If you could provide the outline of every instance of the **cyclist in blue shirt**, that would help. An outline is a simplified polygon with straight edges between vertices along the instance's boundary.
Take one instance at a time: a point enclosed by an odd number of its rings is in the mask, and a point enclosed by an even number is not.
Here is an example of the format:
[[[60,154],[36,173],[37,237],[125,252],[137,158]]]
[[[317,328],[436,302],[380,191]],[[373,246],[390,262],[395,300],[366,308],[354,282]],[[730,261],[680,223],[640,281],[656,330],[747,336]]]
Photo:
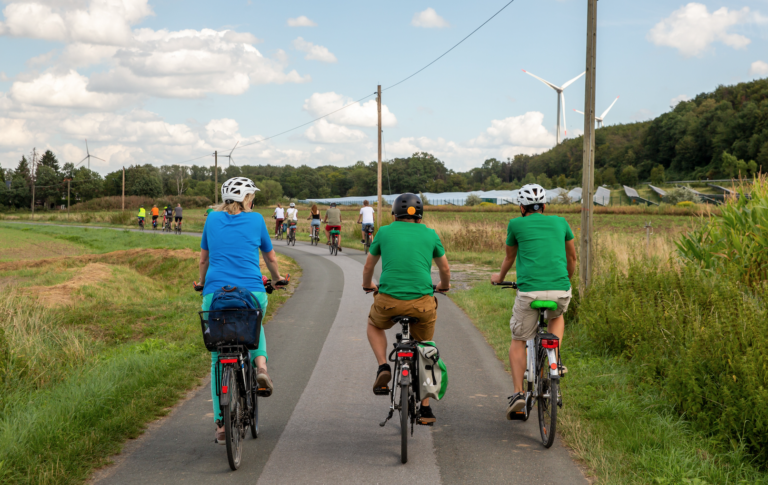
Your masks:
[[[221,187],[222,203],[208,215],[202,235],[200,265],[200,285],[204,285],[202,311],[208,311],[215,291],[227,285],[245,288],[251,292],[262,310],[266,312],[268,302],[260,268],[259,251],[260,249],[274,282],[283,280],[279,271],[277,259],[264,218],[261,214],[252,211],[255,192],[259,190],[250,179],[242,177],[228,179]],[[257,377],[258,387],[267,389],[267,396],[273,392],[273,384],[267,372],[267,349],[262,325],[258,349],[250,351]],[[214,416],[217,425],[216,440],[219,444],[225,444],[225,434],[219,402],[216,392],[217,384],[212,377],[211,382]],[[218,362],[218,352],[212,352],[212,376],[216,376],[215,367]]]

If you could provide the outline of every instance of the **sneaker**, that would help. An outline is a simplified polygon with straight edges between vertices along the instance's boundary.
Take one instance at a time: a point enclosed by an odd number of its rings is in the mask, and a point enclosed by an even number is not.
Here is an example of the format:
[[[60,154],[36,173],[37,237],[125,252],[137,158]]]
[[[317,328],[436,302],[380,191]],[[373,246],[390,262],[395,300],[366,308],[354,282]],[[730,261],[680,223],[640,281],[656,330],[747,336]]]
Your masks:
[[[342,247],[339,246],[338,249],[339,253],[340,252],[342,251]]]
[[[561,365],[559,367],[559,372],[560,376],[563,376],[567,374],[568,373],[568,369],[566,366],[562,365]]]
[[[377,373],[376,379],[373,387],[373,391],[375,395],[388,395],[390,390],[388,386],[391,379],[391,369],[390,364],[386,363],[379,366]]]
[[[525,393],[520,392],[509,397],[509,405],[507,409],[506,414],[508,420],[513,420],[512,415],[520,412],[524,412],[525,404]]]
[[[423,404],[420,408],[417,420],[418,425],[425,425],[432,426],[436,422],[436,418],[433,413],[430,406],[423,406]]]
[[[215,434],[215,443],[221,445],[225,445],[226,443],[226,436],[225,429],[223,426],[219,427],[217,423],[217,428]]]
[[[261,397],[268,397],[272,395],[273,389],[273,384],[268,374],[266,369],[260,367],[257,371],[257,395]]]

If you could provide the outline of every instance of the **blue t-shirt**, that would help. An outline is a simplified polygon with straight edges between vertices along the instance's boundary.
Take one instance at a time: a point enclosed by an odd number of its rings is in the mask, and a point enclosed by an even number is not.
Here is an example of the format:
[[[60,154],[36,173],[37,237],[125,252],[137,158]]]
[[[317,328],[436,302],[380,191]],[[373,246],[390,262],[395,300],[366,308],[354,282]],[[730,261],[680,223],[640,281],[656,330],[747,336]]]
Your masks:
[[[200,248],[209,251],[209,266],[207,271],[203,294],[212,293],[226,285],[241,287],[253,292],[264,292],[259,260],[259,249],[263,252],[270,252],[273,248],[264,218],[261,214],[254,212],[242,212],[236,215],[216,211],[209,214],[205,223]]]

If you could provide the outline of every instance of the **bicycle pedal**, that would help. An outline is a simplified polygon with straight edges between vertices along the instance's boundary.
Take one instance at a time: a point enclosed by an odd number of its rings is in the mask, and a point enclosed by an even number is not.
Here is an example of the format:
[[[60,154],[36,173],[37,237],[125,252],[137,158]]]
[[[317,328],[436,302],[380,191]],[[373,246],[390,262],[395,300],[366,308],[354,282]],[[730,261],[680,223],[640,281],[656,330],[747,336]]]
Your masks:
[[[271,396],[272,393],[270,389],[266,388],[257,388],[256,392],[257,396],[262,397],[267,397]]]
[[[509,415],[509,420],[513,420],[511,421],[517,420],[526,421],[528,418],[527,413],[524,411],[519,411],[521,412],[516,412]]]
[[[374,388],[372,392],[376,395],[389,395],[390,391],[390,389],[389,388],[385,386],[385,387]]]

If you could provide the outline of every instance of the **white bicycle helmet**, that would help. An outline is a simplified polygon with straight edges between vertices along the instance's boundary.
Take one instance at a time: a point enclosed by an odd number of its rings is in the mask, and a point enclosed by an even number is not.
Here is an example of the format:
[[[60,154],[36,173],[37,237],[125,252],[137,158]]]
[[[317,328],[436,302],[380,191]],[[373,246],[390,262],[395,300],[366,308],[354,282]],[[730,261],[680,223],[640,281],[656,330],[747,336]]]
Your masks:
[[[537,184],[527,184],[520,189],[518,193],[518,204],[525,206],[537,204],[544,204],[546,200],[546,190],[541,186]]]
[[[291,202],[289,207],[291,208],[295,208],[295,203]]]
[[[259,190],[255,185],[253,181],[244,177],[235,177],[228,180],[222,185],[221,190],[222,199],[224,202],[233,201],[242,202],[248,194],[252,194]]]

